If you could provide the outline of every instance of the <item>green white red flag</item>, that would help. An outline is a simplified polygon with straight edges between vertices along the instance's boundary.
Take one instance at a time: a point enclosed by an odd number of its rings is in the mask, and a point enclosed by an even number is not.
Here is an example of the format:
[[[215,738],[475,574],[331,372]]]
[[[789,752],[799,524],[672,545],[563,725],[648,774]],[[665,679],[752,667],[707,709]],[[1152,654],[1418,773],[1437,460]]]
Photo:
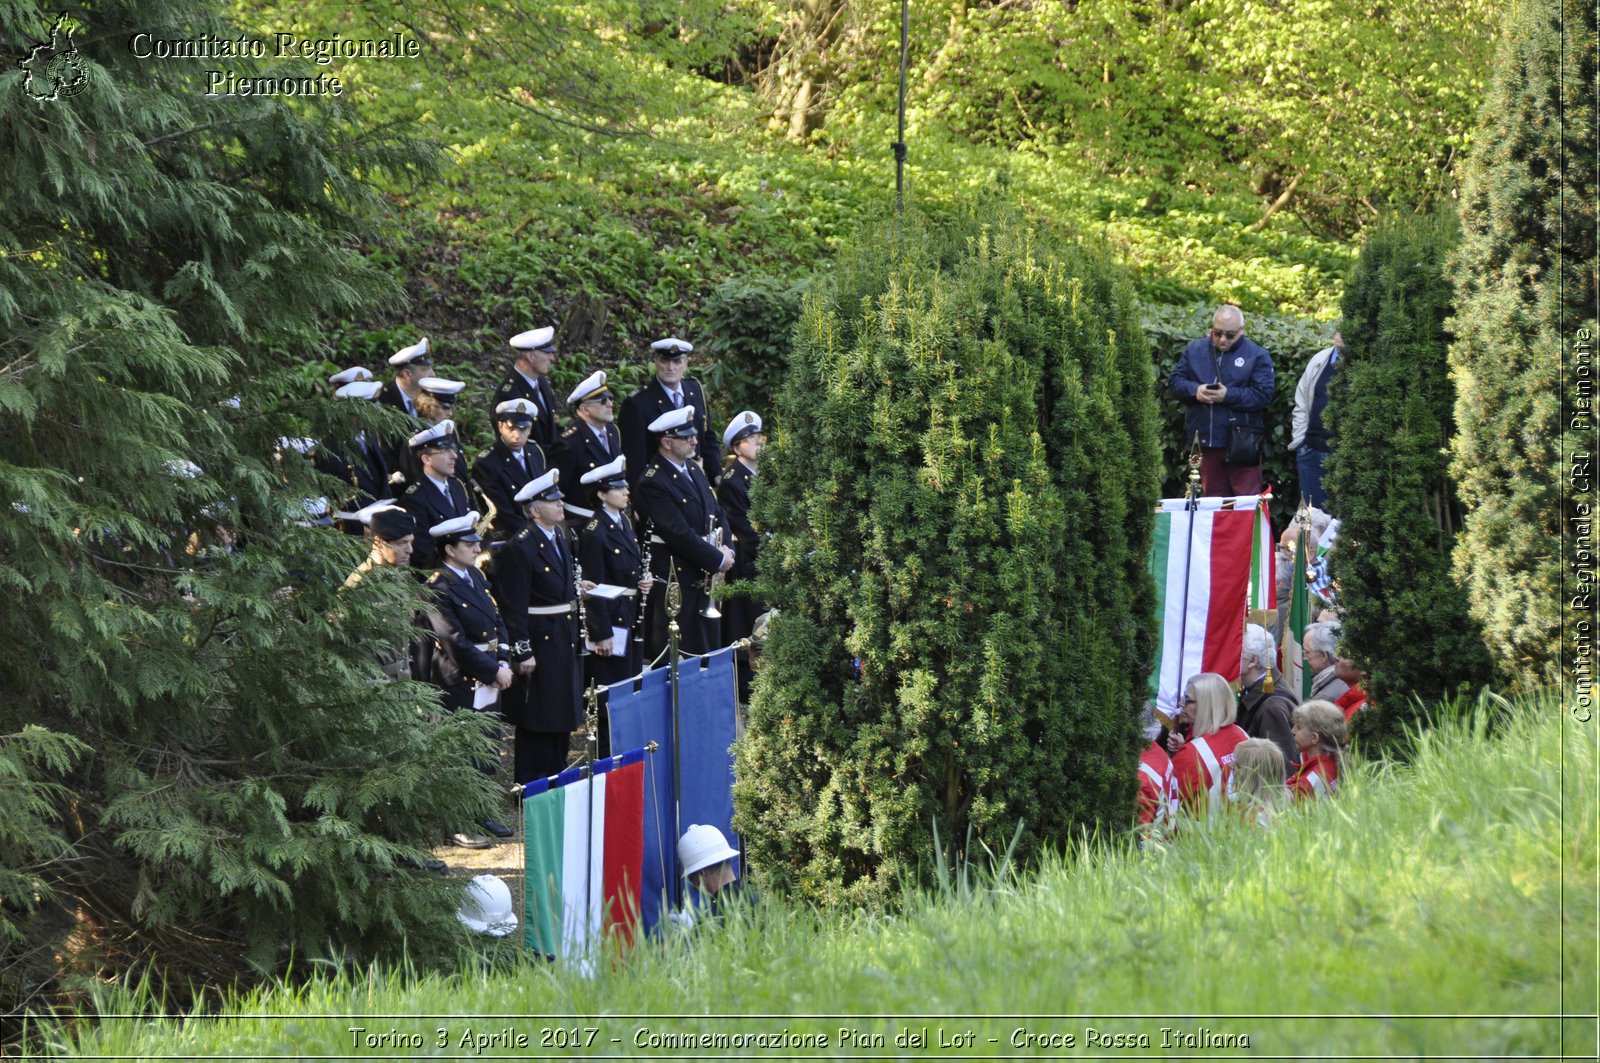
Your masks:
[[[525,941],[528,947],[546,955],[573,958],[588,967],[601,940],[614,933],[623,945],[631,944],[639,917],[643,864],[643,818],[644,769],[642,749],[595,762],[593,778],[585,778],[582,767],[571,769],[559,776],[527,784],[522,802],[525,832]]]
[[[1163,500],[1158,510],[1149,568],[1156,587],[1160,648],[1149,688],[1162,712],[1175,715],[1186,679],[1202,672],[1214,672],[1231,681],[1238,679],[1247,608],[1275,608],[1274,553],[1266,496],[1202,497],[1191,512],[1185,499]]]

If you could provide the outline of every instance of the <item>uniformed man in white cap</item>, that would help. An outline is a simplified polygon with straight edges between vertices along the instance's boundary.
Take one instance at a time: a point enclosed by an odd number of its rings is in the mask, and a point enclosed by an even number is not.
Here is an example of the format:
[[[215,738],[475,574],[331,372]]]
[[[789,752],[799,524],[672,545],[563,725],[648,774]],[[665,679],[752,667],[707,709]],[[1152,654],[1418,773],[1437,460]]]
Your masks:
[[[648,427],[666,412],[688,407],[694,408],[694,428],[701,446],[699,461],[708,481],[714,482],[720,472],[720,455],[716,439],[709,431],[706,400],[700,382],[686,375],[688,356],[693,350],[693,345],[673,336],[651,343],[656,375],[649,383],[624,401],[619,416],[619,425],[631,480],[636,484],[649,462],[658,452],[659,435]]]
[[[615,416],[614,396],[607,386],[605,371],[596,371],[579,384],[567,399],[576,416],[575,423],[562,433],[553,463],[562,473],[561,482],[580,485],[566,501],[566,512],[574,528],[580,528],[595,516],[598,505],[593,488],[583,475],[610,462],[622,454],[620,435],[614,424]]]
[[[750,492],[765,444],[762,418],[754,412],[747,410],[737,414],[724,431],[723,442],[728,453],[722,478],[717,487],[717,496],[727,521],[728,543],[735,551],[735,564],[728,574],[728,581],[755,579],[759,539],[750,518]],[[766,610],[766,606],[745,595],[730,596],[721,606],[723,643],[728,645],[750,636],[756,617]],[[741,669],[741,697],[747,696],[750,668]]]
[[[514,499],[525,506],[529,523],[496,557],[493,588],[510,636],[514,681],[501,700],[503,714],[515,727],[514,777],[518,784],[558,773],[567,766],[571,733],[583,724],[579,651],[581,643],[577,602],[580,587],[576,571],[576,547],[566,533],[558,470],[551,469],[519,490]]]
[[[447,420],[410,436],[409,446],[421,469],[418,481],[406,488],[399,501],[416,519],[419,529],[412,558],[412,566],[433,569],[439,562],[437,550],[431,537],[421,530],[471,511],[465,486],[455,475],[458,449],[454,434],[454,421]]]
[[[522,332],[510,338],[509,345],[517,352],[513,367],[495,391],[491,410],[511,399],[522,398],[531,401],[537,407],[531,437],[547,457],[551,455],[557,437],[554,416],[556,399],[549,376],[557,355],[555,347],[555,328],[543,327]]]
[[[507,541],[527,524],[522,505],[515,501],[515,495],[524,485],[543,474],[548,466],[545,452],[530,440],[537,410],[531,399],[517,398],[502,402],[494,409],[494,421],[497,437],[493,445],[479,454],[472,467],[472,483],[492,508],[491,541]]]
[[[417,417],[416,397],[419,392],[418,384],[424,378],[432,375],[432,363],[429,340],[425,337],[418,342],[399,349],[388,360],[395,373],[393,380],[385,384],[377,400]]]
[[[418,677],[441,688],[445,708],[451,711],[487,710],[497,705],[499,693],[512,684],[509,636],[483,575],[475,566],[482,542],[476,530],[477,512],[432,525],[427,531],[440,550],[441,567],[427,580],[434,599],[425,616],[433,638],[419,641]],[[490,840],[474,832],[457,832],[450,839],[460,848],[488,848]],[[510,837],[514,831],[492,818],[484,821],[483,828],[498,837]],[[487,775],[494,775],[495,762],[486,758],[476,766]]]
[[[385,449],[352,419],[352,428],[345,437],[322,440],[312,456],[313,464],[320,472],[337,478],[350,486],[351,491],[340,499],[340,508],[350,512],[392,495],[389,479],[391,470]],[[346,369],[329,377],[329,383],[336,385],[335,399],[359,403],[375,399],[383,386],[373,379],[370,371],[360,366]],[[345,531],[358,535],[365,530],[359,521],[345,520],[340,522]]]
[[[719,620],[701,615],[709,602],[709,574],[730,571],[735,557],[728,545],[712,546],[711,537],[720,528],[725,536],[724,517],[708,480],[693,458],[696,448],[695,410],[688,406],[663,414],[647,427],[659,435],[658,451],[635,486],[637,511],[647,527],[657,585],[648,603],[646,656],[653,659],[667,643],[667,617],[665,607],[665,581],[671,565],[675,564],[684,598],[678,620],[681,631],[681,647],[685,653],[703,654],[721,647]]]
[[[594,650],[585,660],[586,678],[603,687],[638,674],[642,667],[643,633],[639,612],[651,589],[653,579],[644,565],[639,541],[627,513],[630,492],[625,475],[625,457],[619,454],[611,462],[583,474],[583,482],[595,490],[598,509],[595,516],[584,525],[579,539],[579,555],[586,579],[627,589],[628,594],[608,600],[589,598],[587,604],[588,638]],[[601,756],[610,746],[603,741]]]

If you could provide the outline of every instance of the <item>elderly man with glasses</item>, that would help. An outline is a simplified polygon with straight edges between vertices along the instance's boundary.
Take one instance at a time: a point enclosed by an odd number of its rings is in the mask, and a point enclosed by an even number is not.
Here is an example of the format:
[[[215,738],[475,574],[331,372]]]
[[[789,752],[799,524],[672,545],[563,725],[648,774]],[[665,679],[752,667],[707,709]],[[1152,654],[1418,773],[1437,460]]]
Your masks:
[[[1262,461],[1266,431],[1265,412],[1275,392],[1275,369],[1269,352],[1246,337],[1243,312],[1236,306],[1224,305],[1215,312],[1210,336],[1190,341],[1168,378],[1168,392],[1188,406],[1185,431],[1186,445],[1198,435],[1202,454],[1202,488],[1205,495],[1253,495],[1262,491]]]

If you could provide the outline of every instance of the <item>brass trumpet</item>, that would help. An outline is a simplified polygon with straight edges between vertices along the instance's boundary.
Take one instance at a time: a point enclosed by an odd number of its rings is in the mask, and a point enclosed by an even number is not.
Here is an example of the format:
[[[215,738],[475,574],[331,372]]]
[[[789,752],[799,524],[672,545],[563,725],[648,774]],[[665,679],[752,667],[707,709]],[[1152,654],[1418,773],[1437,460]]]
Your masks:
[[[718,608],[714,596],[717,589],[721,587],[725,579],[725,574],[720,571],[709,573],[706,582],[705,591],[707,595],[707,603],[699,612],[702,618],[715,620],[721,618],[722,614]],[[716,520],[715,515],[708,515],[708,533],[705,537],[706,542],[720,551],[723,544],[723,529]]]

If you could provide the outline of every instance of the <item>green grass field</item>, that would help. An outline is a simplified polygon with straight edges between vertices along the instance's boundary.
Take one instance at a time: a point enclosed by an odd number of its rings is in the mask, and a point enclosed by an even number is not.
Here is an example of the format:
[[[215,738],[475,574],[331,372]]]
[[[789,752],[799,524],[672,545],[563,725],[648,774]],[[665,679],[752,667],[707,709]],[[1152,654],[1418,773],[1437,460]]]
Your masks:
[[[1072,1056],[1221,1059],[1265,1056],[1594,1058],[1596,1049],[1596,731],[1571,720],[1551,696],[1516,707],[1489,732],[1485,712],[1428,736],[1412,765],[1356,767],[1336,800],[1284,814],[1270,831],[1229,824],[1213,833],[1192,829],[1174,846],[1138,852],[1123,842],[1089,842],[1026,877],[911,897],[897,913],[796,911],[770,901],[728,926],[652,943],[591,977],[556,965],[508,963],[475,975],[407,977],[403,972],[356,971],[295,988],[258,991],[217,1015],[172,1019],[112,1019],[56,1039],[63,1054],[103,1058],[475,1058],[495,1056],[834,1058]],[[107,1010],[138,1010],[127,999],[106,999]]]

